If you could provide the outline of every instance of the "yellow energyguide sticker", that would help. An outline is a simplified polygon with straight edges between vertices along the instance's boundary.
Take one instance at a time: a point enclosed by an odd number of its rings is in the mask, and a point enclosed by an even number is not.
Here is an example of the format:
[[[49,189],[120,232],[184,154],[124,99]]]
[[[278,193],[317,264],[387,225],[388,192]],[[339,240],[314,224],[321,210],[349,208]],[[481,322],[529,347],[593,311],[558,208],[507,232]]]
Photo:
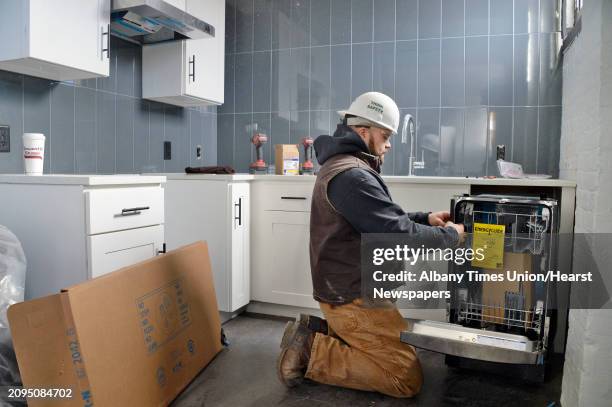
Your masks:
[[[474,223],[473,230],[473,248],[476,252],[479,248],[485,256],[482,260],[478,260],[478,255],[471,261],[472,266],[488,269],[499,269],[503,267],[504,245],[505,225],[501,225]]]

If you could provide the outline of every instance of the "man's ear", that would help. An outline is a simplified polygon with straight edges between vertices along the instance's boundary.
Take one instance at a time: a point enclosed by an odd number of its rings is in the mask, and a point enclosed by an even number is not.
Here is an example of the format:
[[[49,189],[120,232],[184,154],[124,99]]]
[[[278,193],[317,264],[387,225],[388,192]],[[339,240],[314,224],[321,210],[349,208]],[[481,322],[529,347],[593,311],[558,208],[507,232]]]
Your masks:
[[[365,127],[355,127],[354,129],[357,133],[364,141],[367,144],[369,137],[369,129]]]

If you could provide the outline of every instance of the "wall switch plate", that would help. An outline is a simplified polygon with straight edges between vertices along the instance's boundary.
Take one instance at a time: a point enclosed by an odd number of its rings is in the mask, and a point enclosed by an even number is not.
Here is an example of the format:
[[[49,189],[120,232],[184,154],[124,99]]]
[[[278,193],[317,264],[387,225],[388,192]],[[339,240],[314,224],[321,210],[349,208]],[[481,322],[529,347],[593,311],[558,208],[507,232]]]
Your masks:
[[[171,160],[171,142],[169,141],[164,141],[164,160]]]
[[[0,125],[0,152],[10,152],[10,127],[7,125]]]

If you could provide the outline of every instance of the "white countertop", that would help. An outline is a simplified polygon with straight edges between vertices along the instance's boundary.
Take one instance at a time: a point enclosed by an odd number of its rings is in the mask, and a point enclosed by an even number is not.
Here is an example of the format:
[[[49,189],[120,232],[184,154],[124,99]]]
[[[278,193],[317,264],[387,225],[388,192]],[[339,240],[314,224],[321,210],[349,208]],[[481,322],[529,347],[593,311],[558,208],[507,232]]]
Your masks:
[[[158,175],[165,176],[169,180],[198,180],[221,181],[248,181],[254,179],[254,175],[250,174],[197,174],[175,173],[163,173]]]
[[[575,187],[576,183],[573,181],[556,179],[508,179],[500,178],[488,179],[481,177],[446,177],[424,176],[383,176],[383,179],[390,184],[394,183],[447,184],[474,185],[494,185],[548,187]],[[267,181],[290,182],[315,182],[316,176],[310,175],[293,176],[281,175],[263,175],[239,173],[235,174],[196,174],[174,173],[159,174],[173,180],[213,180],[230,182],[233,181]]]
[[[382,176],[386,183],[421,183],[444,184],[482,185],[500,185],[517,186],[570,187],[577,187],[574,181],[555,179],[515,179],[499,178],[489,179],[481,177],[444,177],[422,176]]]
[[[149,184],[165,183],[166,179],[173,180],[202,180],[231,182],[242,181],[308,182],[314,182],[317,177],[309,175],[296,176],[276,175],[258,175],[242,173],[234,174],[195,174],[173,173],[140,175],[136,174],[101,175],[75,175],[53,174],[38,176],[31,176],[20,174],[0,174],[0,183],[33,184],[58,184],[96,186],[112,185]],[[555,179],[506,179],[502,178],[488,179],[480,177],[445,177],[423,176],[382,176],[386,183],[393,184],[401,183],[428,184],[490,185],[549,187],[576,187],[575,181]]]
[[[156,184],[165,183],[167,177],[155,175],[122,174],[112,175],[84,175],[62,174],[29,175],[19,174],[0,174],[0,183],[23,184],[67,185],[101,186],[110,185]]]

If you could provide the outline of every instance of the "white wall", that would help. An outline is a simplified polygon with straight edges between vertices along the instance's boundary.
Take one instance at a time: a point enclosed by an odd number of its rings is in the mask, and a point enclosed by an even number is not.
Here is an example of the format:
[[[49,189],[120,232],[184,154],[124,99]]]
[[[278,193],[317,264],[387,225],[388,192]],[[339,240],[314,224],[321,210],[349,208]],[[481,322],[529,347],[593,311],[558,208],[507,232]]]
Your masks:
[[[577,181],[575,233],[612,233],[612,0],[589,0],[584,2],[582,22],[582,32],[565,55],[563,67],[563,100],[560,172],[560,177]],[[610,406],[612,402],[612,310],[570,310],[568,338],[566,351],[561,402],[564,407]],[[609,282],[611,276],[602,276]],[[610,266],[604,266],[603,270],[609,270]],[[608,292],[612,291],[608,282]]]

